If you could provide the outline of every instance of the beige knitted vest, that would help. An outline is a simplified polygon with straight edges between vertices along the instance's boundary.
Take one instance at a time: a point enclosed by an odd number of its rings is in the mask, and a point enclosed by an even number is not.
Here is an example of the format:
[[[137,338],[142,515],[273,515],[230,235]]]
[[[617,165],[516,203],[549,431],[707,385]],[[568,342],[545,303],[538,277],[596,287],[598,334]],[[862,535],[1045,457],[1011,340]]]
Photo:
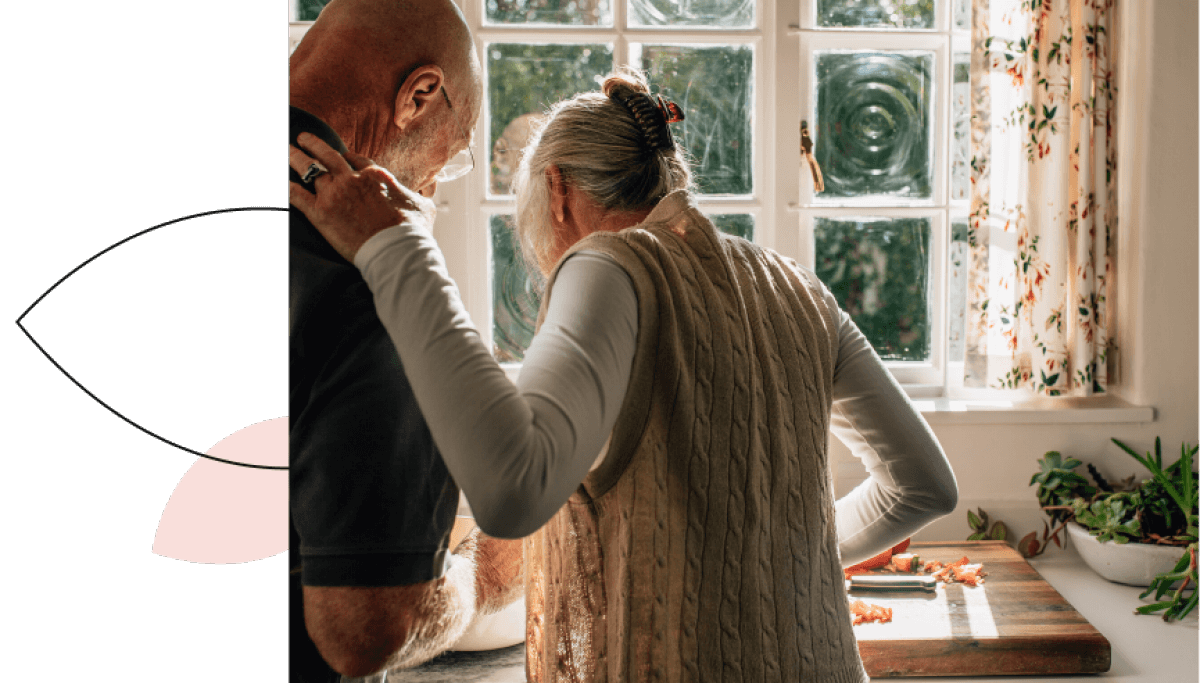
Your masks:
[[[833,316],[815,287],[792,261],[743,240],[721,235],[681,192],[667,196],[641,225],[620,233],[595,233],[572,248],[609,253],[631,275],[638,298],[639,331],[630,384],[604,460],[549,523],[525,541],[527,605],[527,674],[530,682],[700,681],[856,683],[867,681],[852,630],[838,553],[827,446],[837,334]],[[553,274],[544,300],[552,296]]]

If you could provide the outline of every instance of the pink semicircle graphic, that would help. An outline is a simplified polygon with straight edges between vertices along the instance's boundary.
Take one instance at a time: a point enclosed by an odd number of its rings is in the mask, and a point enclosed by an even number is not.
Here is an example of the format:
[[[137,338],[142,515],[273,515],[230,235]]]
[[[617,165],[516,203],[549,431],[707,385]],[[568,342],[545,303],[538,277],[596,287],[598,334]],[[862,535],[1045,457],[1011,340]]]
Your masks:
[[[206,458],[198,458],[174,490],[161,516],[152,549],[154,553],[166,557],[199,563],[226,564],[248,562],[276,555],[287,548],[288,470],[262,469],[228,464]],[[288,417],[282,417],[251,425],[223,439],[207,451],[206,455],[258,465],[288,465]]]

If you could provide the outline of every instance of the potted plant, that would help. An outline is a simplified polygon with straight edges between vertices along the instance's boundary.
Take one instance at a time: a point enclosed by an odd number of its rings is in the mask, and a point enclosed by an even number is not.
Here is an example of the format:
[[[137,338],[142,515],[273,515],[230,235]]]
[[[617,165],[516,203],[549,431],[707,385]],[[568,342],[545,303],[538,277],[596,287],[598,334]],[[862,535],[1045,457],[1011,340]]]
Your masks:
[[[1155,602],[1138,608],[1135,612],[1145,614],[1164,610],[1163,619],[1182,618],[1197,605],[1197,476],[1193,469],[1193,459],[1200,447],[1182,446],[1180,459],[1164,468],[1160,439],[1156,439],[1154,454],[1141,455],[1115,438],[1113,442],[1147,468],[1153,477],[1135,484],[1133,475],[1114,484],[1106,480],[1091,463],[1086,466],[1094,484],[1074,470],[1084,463],[1051,450],[1039,461],[1040,471],[1034,474],[1029,485],[1037,484],[1037,496],[1049,518],[1039,539],[1033,531],[1022,539],[1017,547],[1027,558],[1043,553],[1051,540],[1061,547],[1063,530],[1077,543],[1081,558],[1107,580],[1149,586],[1140,598],[1154,593]]]

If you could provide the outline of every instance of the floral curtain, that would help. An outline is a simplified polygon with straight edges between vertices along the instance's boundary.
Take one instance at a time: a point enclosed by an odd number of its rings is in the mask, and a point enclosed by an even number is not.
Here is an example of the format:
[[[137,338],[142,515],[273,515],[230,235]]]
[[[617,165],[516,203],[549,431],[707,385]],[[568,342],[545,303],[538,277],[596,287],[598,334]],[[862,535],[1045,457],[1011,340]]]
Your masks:
[[[1045,396],[1078,396],[1106,392],[1114,365],[1114,247],[1117,226],[1114,43],[1115,0],[973,0],[971,68],[971,194],[964,386],[1023,390]]]

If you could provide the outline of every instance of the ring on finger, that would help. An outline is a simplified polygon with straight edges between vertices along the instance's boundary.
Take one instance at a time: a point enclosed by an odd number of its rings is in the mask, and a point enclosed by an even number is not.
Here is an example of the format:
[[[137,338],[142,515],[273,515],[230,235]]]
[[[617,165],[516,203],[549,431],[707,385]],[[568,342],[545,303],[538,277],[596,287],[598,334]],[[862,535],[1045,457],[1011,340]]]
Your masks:
[[[301,181],[305,184],[310,184],[321,175],[329,172],[325,166],[318,162],[315,161],[310,164],[301,177]]]

